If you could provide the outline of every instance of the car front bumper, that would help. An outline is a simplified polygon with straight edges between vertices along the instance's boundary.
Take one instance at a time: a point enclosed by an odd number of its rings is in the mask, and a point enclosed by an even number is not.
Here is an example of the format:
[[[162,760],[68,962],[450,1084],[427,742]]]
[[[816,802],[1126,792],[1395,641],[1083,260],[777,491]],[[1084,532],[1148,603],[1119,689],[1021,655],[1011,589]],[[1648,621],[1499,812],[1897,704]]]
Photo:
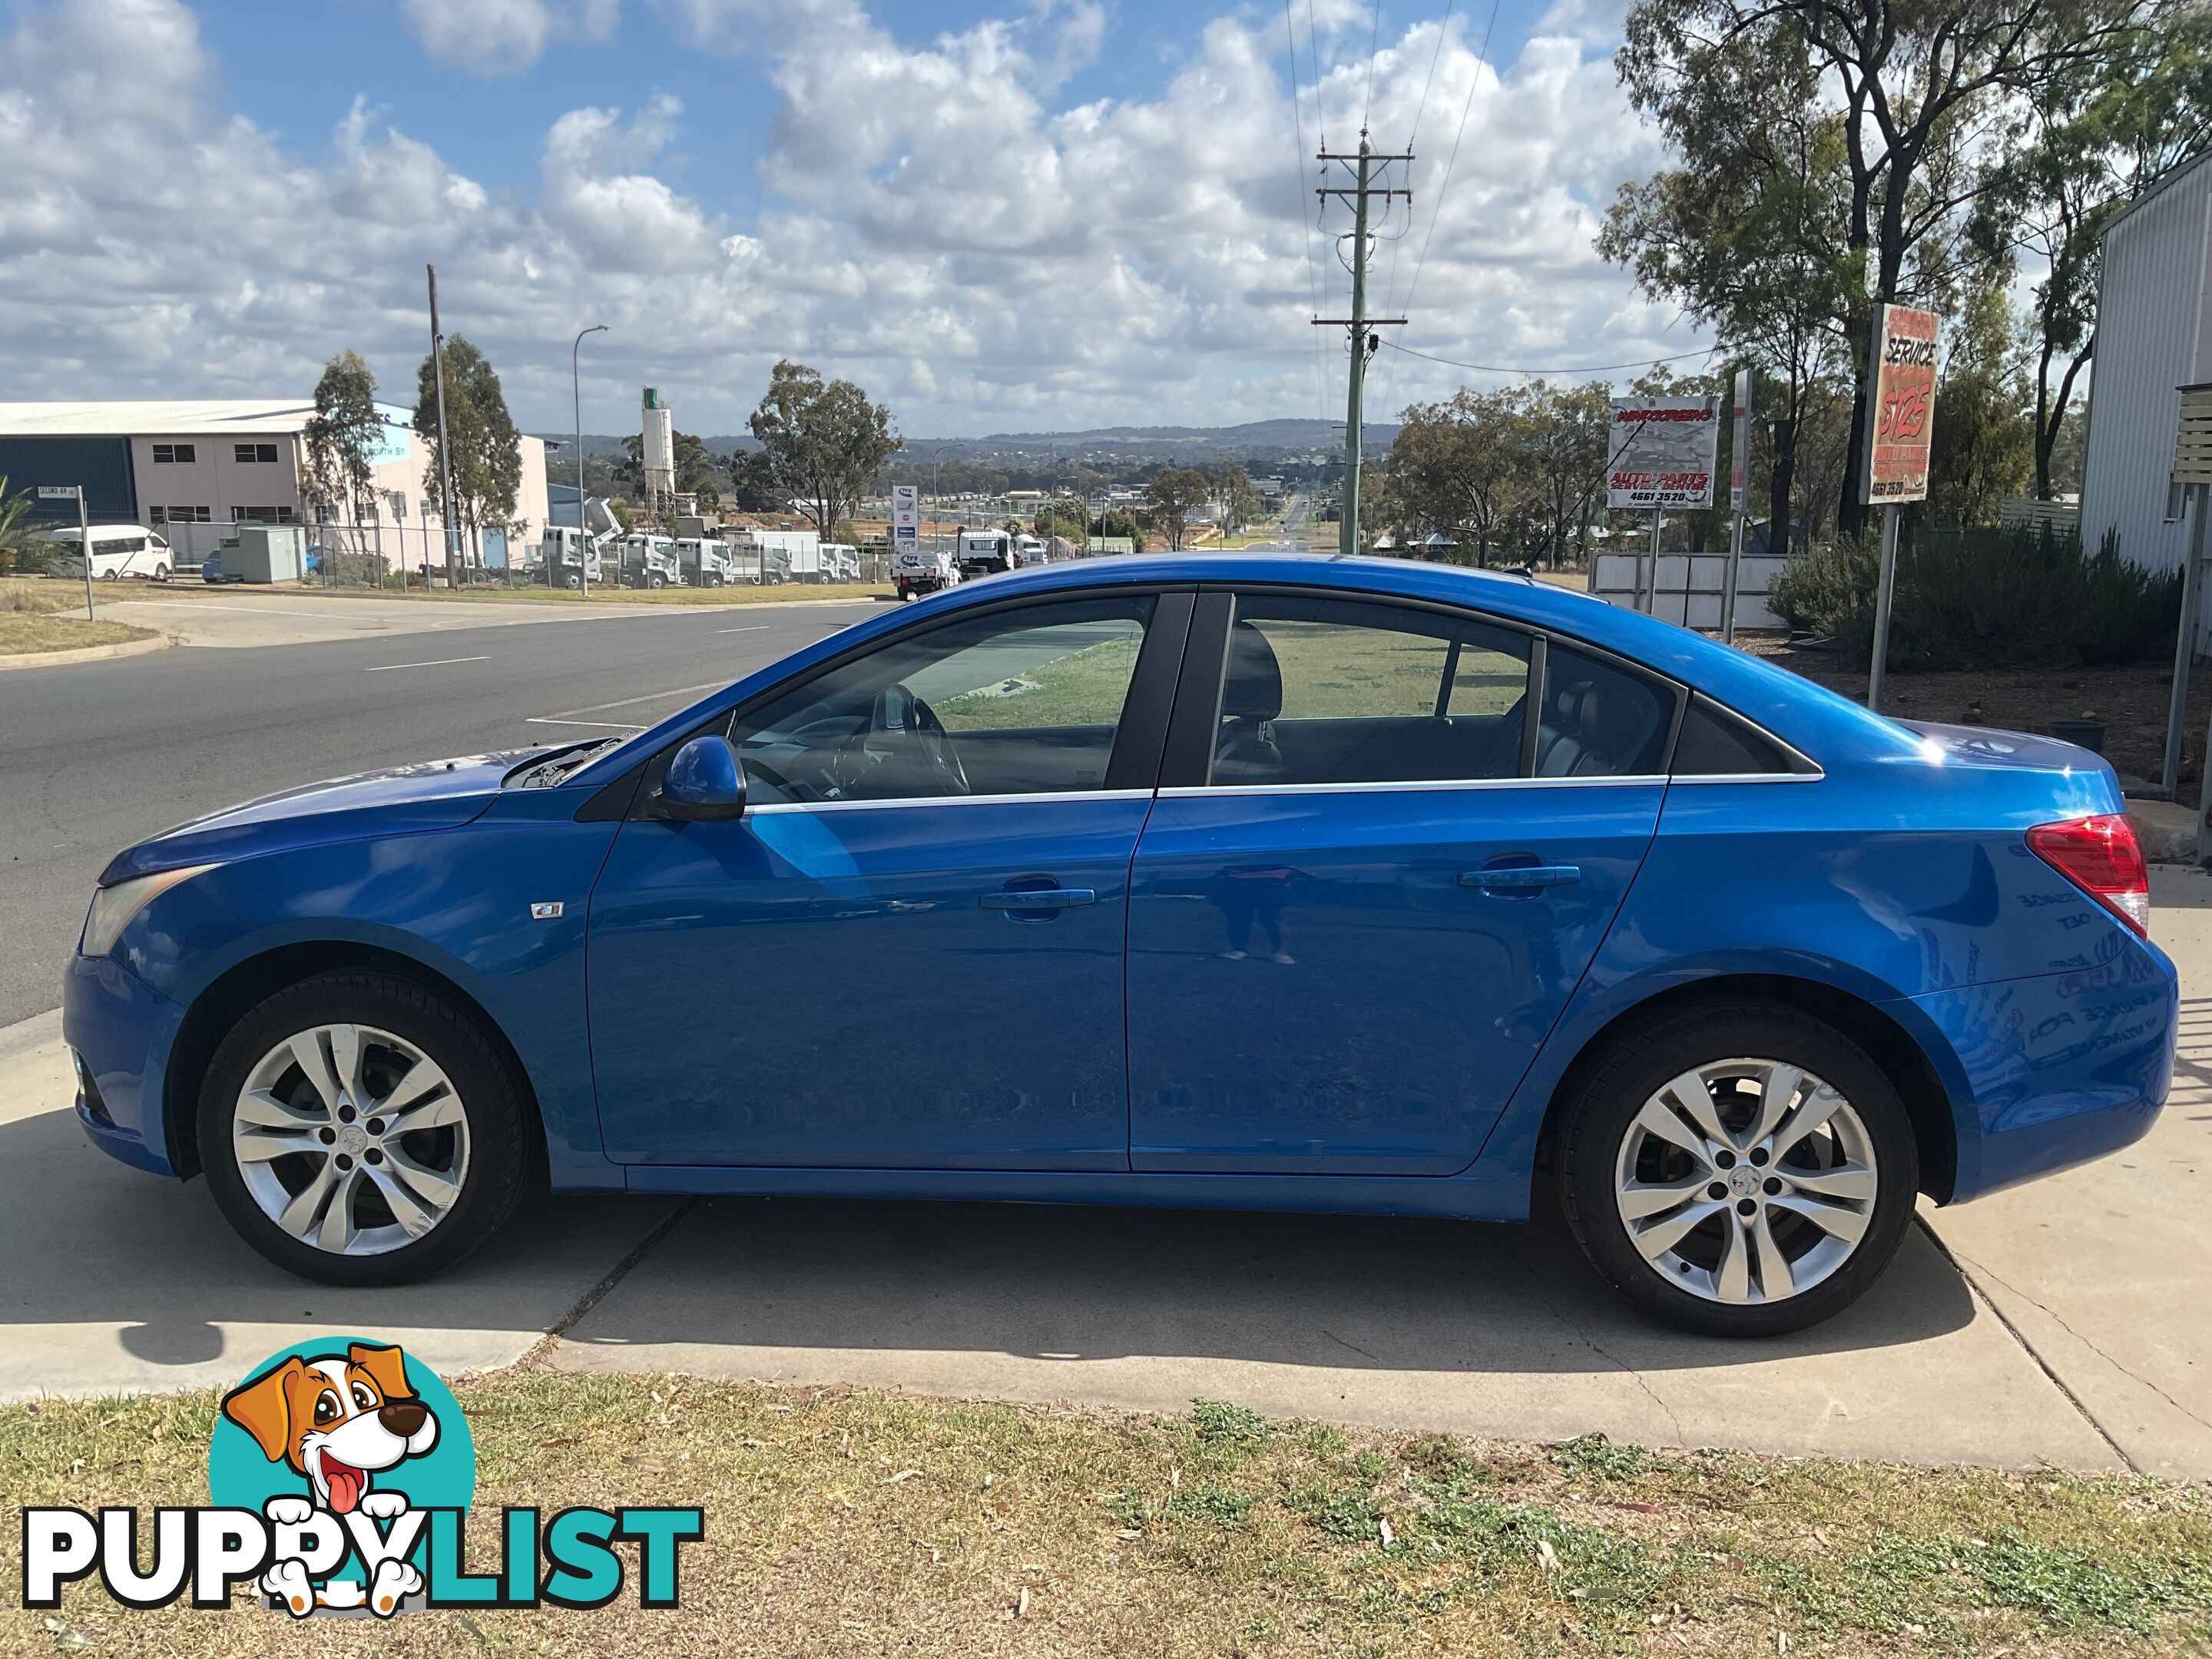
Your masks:
[[[178,1174],[171,1146],[164,1102],[167,1062],[185,1012],[182,1007],[157,994],[112,959],[74,956],[64,975],[63,991],[64,1035],[78,1071],[77,1117],[93,1144],[128,1165],[158,1174]]]

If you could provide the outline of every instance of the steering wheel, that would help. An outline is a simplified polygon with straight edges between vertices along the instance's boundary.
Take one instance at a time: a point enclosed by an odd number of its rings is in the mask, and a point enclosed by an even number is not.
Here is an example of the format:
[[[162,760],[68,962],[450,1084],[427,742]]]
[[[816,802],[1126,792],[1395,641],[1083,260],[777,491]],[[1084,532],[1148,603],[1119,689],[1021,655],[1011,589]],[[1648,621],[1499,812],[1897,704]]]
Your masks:
[[[867,726],[841,745],[832,771],[839,795],[849,797],[863,793],[880,798],[906,794],[971,794],[972,788],[952,740],[933,709],[902,683],[884,688],[874,697]]]

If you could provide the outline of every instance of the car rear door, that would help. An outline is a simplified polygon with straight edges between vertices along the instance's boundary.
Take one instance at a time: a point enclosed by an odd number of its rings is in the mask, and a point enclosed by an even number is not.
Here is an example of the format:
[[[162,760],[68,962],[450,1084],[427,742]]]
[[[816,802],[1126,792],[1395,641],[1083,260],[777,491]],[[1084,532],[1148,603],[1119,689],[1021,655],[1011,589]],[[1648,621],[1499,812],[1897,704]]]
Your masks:
[[[1123,975],[1128,870],[1152,793],[1193,595],[1115,587],[1106,598],[1042,598],[970,610],[911,629],[737,712],[731,732],[748,776],[747,811],[730,823],[672,823],[639,814],[623,824],[595,890],[589,924],[589,1019],[603,1131],[610,1156],[624,1164],[1125,1171],[1128,1153]]]
[[[1650,843],[1665,788],[1663,757],[1677,716],[1677,689],[1602,654],[1463,611],[1250,588],[1200,595],[1156,805],[1136,850],[1129,912],[1128,1018],[1133,1168],[1158,1170],[1442,1176],[1468,1166],[1591,959]]]

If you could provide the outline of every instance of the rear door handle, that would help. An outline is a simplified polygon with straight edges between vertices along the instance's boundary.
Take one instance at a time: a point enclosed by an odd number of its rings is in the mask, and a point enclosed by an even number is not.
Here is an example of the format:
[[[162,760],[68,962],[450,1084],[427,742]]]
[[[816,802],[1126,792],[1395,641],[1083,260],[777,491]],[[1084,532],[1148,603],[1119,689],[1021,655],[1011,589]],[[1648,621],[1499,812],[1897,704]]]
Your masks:
[[[984,908],[1006,911],[1045,911],[1094,905],[1098,900],[1095,890],[1085,888],[1049,888],[1001,890],[981,895],[979,902]]]
[[[1578,866],[1572,865],[1540,865],[1486,868],[1462,873],[1457,879],[1462,887],[1502,890],[1528,890],[1575,884],[1581,878]]]

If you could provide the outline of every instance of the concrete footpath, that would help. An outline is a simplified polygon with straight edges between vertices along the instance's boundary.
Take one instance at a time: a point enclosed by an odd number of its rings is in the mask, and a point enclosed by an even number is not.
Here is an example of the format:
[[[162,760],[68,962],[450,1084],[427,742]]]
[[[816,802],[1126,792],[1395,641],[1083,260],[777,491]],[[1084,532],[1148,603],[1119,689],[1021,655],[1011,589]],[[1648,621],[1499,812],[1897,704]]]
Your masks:
[[[75,1127],[57,1015],[0,1030],[0,1400],[228,1383],[272,1348],[310,1333],[356,1330],[400,1341],[447,1374],[511,1364],[552,1335],[543,1358],[567,1369],[849,1382],[948,1394],[1180,1410],[1200,1395],[1323,1419],[1545,1439],[1597,1429],[1622,1440],[1905,1461],[2117,1468],[2212,1479],[2212,879],[2160,869],[2154,933],[2184,967],[2185,1055],[2172,1103],[2151,1138],[2115,1158],[1953,1212],[1926,1211],[1892,1271],[1859,1305],[1829,1324],[1773,1344],[1728,1344],[1656,1329],[1602,1290],[1549,1214],[1528,1229],[1389,1219],[799,1200],[546,1200],[463,1269],[416,1288],[349,1293],[304,1284],[260,1262],[219,1220],[204,1189],[133,1175],[88,1147]]]

